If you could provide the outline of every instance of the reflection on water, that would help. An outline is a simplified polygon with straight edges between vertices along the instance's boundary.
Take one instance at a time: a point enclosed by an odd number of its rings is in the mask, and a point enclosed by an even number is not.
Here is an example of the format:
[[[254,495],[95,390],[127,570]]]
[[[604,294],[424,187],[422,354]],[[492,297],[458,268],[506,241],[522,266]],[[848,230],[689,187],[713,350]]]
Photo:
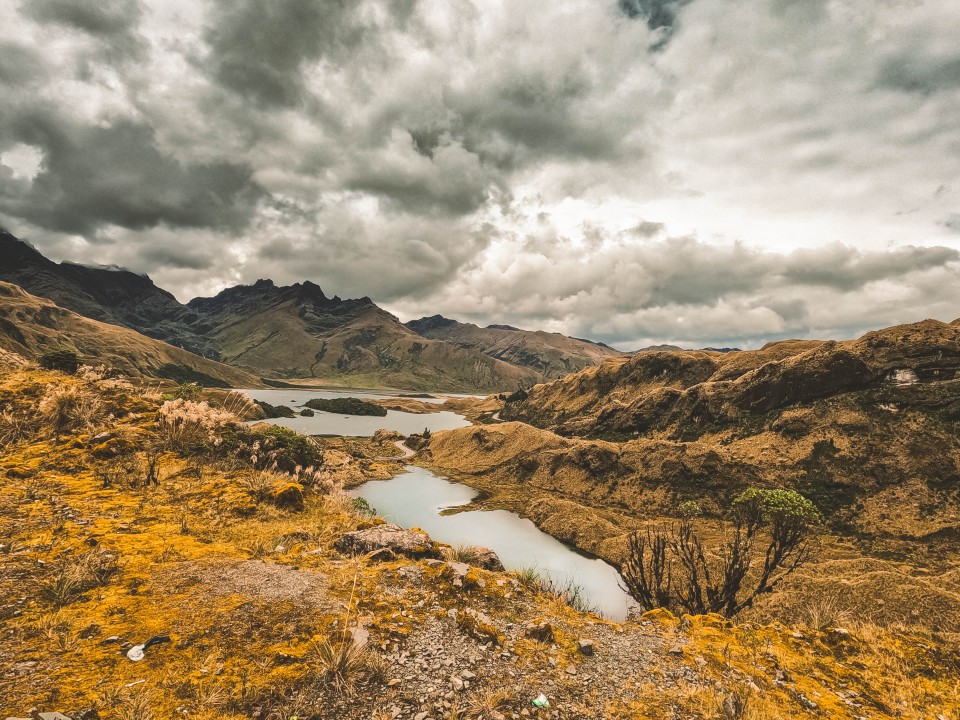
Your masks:
[[[431,432],[465,427],[471,424],[462,415],[447,411],[424,414],[419,414],[388,410],[386,417],[347,415],[318,411],[311,417],[279,418],[263,421],[290,428],[304,434],[317,435],[338,435],[360,437],[372,436],[378,429],[388,429],[407,435],[421,432],[427,427]],[[354,391],[350,392],[322,390],[272,389],[247,389],[242,391],[251,398],[274,405],[286,405],[298,413],[303,409],[306,402],[315,398],[331,399],[353,397],[363,399],[381,399],[402,397],[398,394]],[[415,398],[424,402],[438,404],[444,402],[444,398]]]
[[[628,598],[619,585],[619,575],[615,569],[601,560],[586,557],[541,531],[530,521],[508,511],[470,511],[441,516],[440,510],[469,503],[478,493],[472,488],[440,478],[421,468],[407,465],[406,472],[390,480],[368,482],[351,491],[351,496],[363,498],[387,520],[402,526],[423,528],[434,540],[453,545],[477,545],[491,548],[497,553],[506,568],[516,570],[533,566],[563,587],[571,582],[579,585],[588,604],[606,617],[618,621],[625,619],[628,609]]]

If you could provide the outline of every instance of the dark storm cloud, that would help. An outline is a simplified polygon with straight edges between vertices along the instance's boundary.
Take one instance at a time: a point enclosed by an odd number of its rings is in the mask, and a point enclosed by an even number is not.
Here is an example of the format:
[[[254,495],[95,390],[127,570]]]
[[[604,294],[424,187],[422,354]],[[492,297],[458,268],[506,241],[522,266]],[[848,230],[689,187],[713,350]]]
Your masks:
[[[144,39],[136,32],[143,13],[139,0],[27,0],[20,5],[20,12],[38,23],[57,25],[87,34],[95,38],[103,44],[99,51],[100,59],[115,59],[120,61],[140,56],[144,49]]]
[[[28,0],[21,3],[20,9],[23,14],[39,22],[66,25],[90,34],[100,36],[111,36],[128,32],[137,26],[142,13],[138,0]]]
[[[139,256],[139,260],[153,266],[201,271],[208,270],[213,267],[215,250],[208,247],[198,247],[194,244],[187,246],[180,246],[170,243],[162,245],[152,245],[143,249]]]
[[[46,66],[40,53],[29,47],[15,42],[0,42],[0,83],[11,86],[23,86],[41,80],[47,75]]]
[[[888,60],[881,68],[878,77],[878,84],[905,92],[926,94],[943,91],[952,91],[960,88],[960,55],[950,58],[920,58],[915,55],[906,55]]]
[[[657,30],[662,28],[671,29],[676,22],[679,11],[684,5],[688,4],[691,0],[618,0],[618,6],[628,17],[644,19],[652,30]]]
[[[245,164],[224,162],[183,163],[159,149],[154,132],[149,126],[122,119],[108,125],[88,125],[70,122],[54,111],[31,110],[14,119],[11,135],[19,142],[41,149],[44,159],[39,173],[33,180],[28,190],[13,197],[0,194],[0,209],[25,218],[39,227],[62,232],[92,235],[105,223],[142,230],[162,224],[184,227],[211,227],[234,233],[247,225],[264,191],[252,180],[252,169]]]
[[[882,253],[862,253],[851,247],[842,245],[833,245],[815,249],[796,251],[787,257],[782,271],[784,278],[791,282],[808,285],[823,285],[846,291],[856,290],[871,282],[904,276],[910,273],[932,269],[960,260],[960,252],[952,248],[940,247],[905,247]]]
[[[408,317],[440,312],[477,321],[539,327],[636,346],[643,339],[729,345],[787,334],[806,335],[931,316],[950,319],[960,313],[949,291],[959,284],[957,196],[931,189],[956,187],[960,17],[955,0],[900,2],[804,0],[512,0],[507,3],[451,0],[19,0],[0,6],[0,218],[61,259],[120,264],[147,273],[185,299],[266,276],[285,283],[310,279],[343,296],[370,295]]]
[[[345,185],[351,189],[363,191],[389,198],[397,209],[412,212],[430,212],[439,211],[457,216],[468,214],[480,208],[486,200],[488,187],[497,181],[495,174],[483,166],[479,157],[469,152],[458,144],[447,142],[433,147],[428,155],[418,151],[412,140],[401,133],[393,153],[375,153],[359,157],[350,173],[345,179]]]
[[[352,18],[357,5],[347,0],[269,0],[215,0],[213,15],[205,32],[210,48],[209,65],[216,79],[224,86],[264,106],[294,106],[300,104],[305,94],[303,71],[305,63],[338,53],[340,49],[357,43],[361,31]]]

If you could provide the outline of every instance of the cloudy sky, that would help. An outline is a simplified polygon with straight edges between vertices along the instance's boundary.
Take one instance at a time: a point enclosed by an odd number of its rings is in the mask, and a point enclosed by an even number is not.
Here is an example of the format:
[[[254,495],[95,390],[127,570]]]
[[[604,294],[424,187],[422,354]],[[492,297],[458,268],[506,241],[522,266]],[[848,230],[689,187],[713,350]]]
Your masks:
[[[960,311],[960,3],[945,0],[0,0],[0,224],[56,259],[120,265],[145,273],[184,300],[266,276],[283,283],[309,279],[342,296],[368,295],[405,320],[434,312],[482,324],[498,322],[601,339],[626,349],[656,342],[751,346],[782,337],[848,337],[868,328],[932,317],[951,321]]]

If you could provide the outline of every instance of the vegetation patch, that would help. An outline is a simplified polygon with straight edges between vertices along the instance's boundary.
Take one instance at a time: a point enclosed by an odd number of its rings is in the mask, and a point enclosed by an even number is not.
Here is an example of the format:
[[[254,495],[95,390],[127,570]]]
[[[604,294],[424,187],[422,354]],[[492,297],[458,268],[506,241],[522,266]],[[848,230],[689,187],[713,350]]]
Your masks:
[[[373,403],[350,397],[351,398],[313,399],[306,402],[305,406],[312,409],[336,414],[366,416],[386,417],[388,411],[382,407]]]

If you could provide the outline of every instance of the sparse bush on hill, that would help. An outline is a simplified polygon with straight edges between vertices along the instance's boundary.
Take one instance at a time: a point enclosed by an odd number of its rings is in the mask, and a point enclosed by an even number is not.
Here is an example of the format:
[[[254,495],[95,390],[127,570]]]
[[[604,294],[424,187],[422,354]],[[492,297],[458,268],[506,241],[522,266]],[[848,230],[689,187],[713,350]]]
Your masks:
[[[76,373],[80,365],[80,358],[76,352],[68,349],[60,349],[45,352],[38,358],[38,362],[41,367],[48,370],[54,370],[72,374]]]
[[[226,426],[237,422],[236,416],[225,410],[211,407],[208,403],[181,399],[164,402],[158,411],[157,428],[162,446],[166,449],[182,453],[191,453],[200,451],[209,445],[217,445],[220,440],[219,431]]]
[[[757,596],[771,591],[785,578],[809,559],[809,536],[823,518],[810,501],[794,491],[752,488],[741,494],[732,505],[727,538],[719,548],[707,549],[697,531],[689,508],[685,507],[683,517],[678,521],[667,523],[662,522],[630,535],[628,557],[621,570],[628,592],[646,609],[662,608],[693,614],[717,613],[732,617],[753,603]]]
[[[55,440],[59,440],[61,434],[92,426],[103,414],[103,401],[99,394],[85,387],[77,385],[67,385],[65,386],[50,386],[38,405],[38,411],[41,423],[51,431]]]

